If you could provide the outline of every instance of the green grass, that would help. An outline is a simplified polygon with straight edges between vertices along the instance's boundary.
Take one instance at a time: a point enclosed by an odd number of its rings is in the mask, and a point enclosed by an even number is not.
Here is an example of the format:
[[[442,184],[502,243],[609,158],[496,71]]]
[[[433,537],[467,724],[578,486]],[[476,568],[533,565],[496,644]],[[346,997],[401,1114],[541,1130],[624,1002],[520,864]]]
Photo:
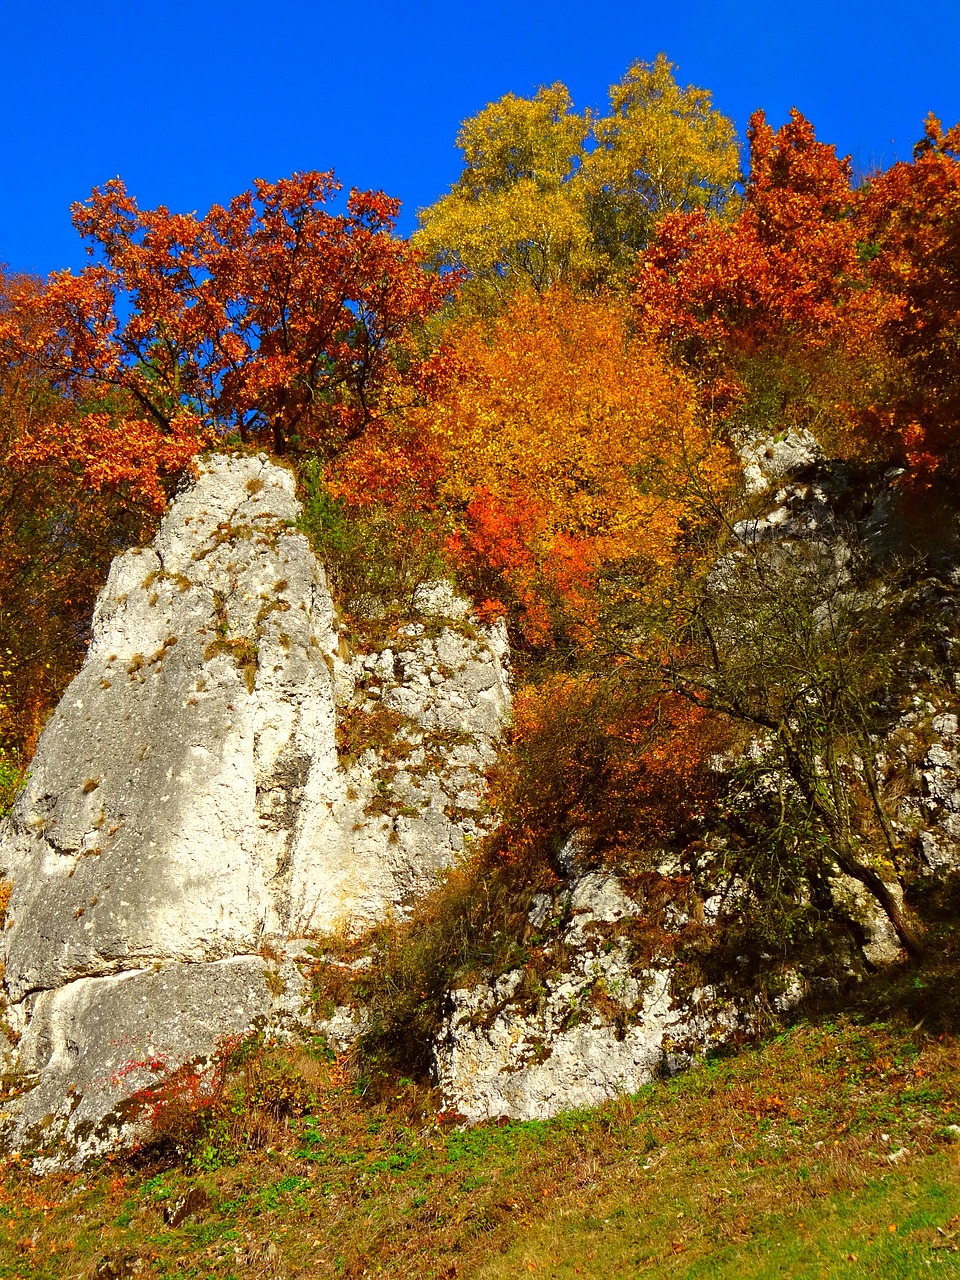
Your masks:
[[[133,1276],[238,1277],[468,1277],[657,1275],[695,1278],[960,1276],[960,1147],[947,1126],[960,1123],[960,1053],[951,1034],[840,1019],[828,1025],[800,1025],[765,1044],[713,1062],[595,1110],[524,1123],[489,1124],[463,1131],[436,1110],[437,1098],[406,1082],[374,1104],[358,1096],[342,1064],[309,1063],[310,1115],[239,1128],[260,1133],[258,1149],[221,1153],[221,1166],[197,1170],[158,1154],[113,1160],[86,1174],[34,1179],[23,1166],[8,1161],[0,1180],[0,1277],[22,1280]],[[203,1189],[199,1211],[174,1229],[163,1216],[191,1188]],[[308,1070],[302,1052],[289,1068]]]
[[[950,1155],[931,1155],[910,1175],[888,1173],[868,1180],[860,1190],[837,1191],[812,1201],[775,1171],[771,1177],[786,1200],[780,1207],[764,1212],[756,1202],[763,1195],[750,1176],[720,1174],[716,1191],[694,1196],[671,1194],[678,1188],[667,1184],[665,1198],[653,1206],[649,1196],[637,1198],[625,1186],[585,1211],[551,1213],[498,1258],[474,1272],[479,1280],[494,1280],[527,1272],[553,1277],[628,1275],[644,1272],[693,1280],[761,1280],[774,1276],[819,1280],[825,1277],[870,1276],[909,1279],[926,1273],[928,1265],[942,1276],[960,1275],[960,1254],[951,1251],[960,1222],[960,1166]]]

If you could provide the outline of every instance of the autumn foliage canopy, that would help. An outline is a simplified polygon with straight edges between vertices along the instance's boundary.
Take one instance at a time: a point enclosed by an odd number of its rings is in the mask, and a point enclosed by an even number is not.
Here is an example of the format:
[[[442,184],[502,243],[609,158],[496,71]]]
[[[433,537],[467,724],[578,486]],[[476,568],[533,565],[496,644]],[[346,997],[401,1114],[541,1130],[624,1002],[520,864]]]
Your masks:
[[[394,233],[399,203],[379,192],[342,193],[330,172],[262,182],[202,216],[142,208],[117,178],[72,210],[91,263],[41,282],[8,273],[0,287],[0,531],[5,551],[0,566],[0,748],[22,769],[47,713],[82,657],[90,606],[115,552],[148,535],[192,458],[209,445],[266,448],[293,464],[327,534],[326,553],[378,558],[390,541],[455,577],[484,619],[506,618],[526,686],[518,696],[513,780],[500,790],[517,821],[505,834],[504,857],[547,846],[558,829],[579,825],[611,851],[665,835],[697,808],[717,736],[709,711],[653,680],[665,623],[705,578],[738,513],[738,445],[757,435],[809,428],[829,452],[863,467],[903,467],[902,490],[954,493],[960,472],[960,131],[929,118],[913,158],[856,184],[850,166],[797,110],[777,129],[759,112],[750,120],[745,174],[734,128],[702,89],[679,86],[665,57],[634,64],[611,92],[608,113],[577,112],[563,84],[494,102],[461,127],[462,173],[449,192],[424,211],[410,242]],[[621,682],[622,697],[598,698],[597,673]],[[627,687],[625,671],[643,651],[645,682]],[[536,772],[551,751],[556,777]]]

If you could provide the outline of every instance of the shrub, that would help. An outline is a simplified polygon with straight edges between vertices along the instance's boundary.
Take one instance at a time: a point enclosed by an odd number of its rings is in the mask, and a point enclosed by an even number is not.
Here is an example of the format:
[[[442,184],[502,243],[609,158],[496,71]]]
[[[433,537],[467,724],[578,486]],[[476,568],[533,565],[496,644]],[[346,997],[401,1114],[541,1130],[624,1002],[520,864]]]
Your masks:
[[[148,1070],[158,1079],[133,1095],[131,1111],[146,1131],[143,1146],[173,1153],[195,1167],[212,1168],[234,1162],[241,1152],[275,1145],[283,1140],[290,1120],[302,1116],[314,1106],[316,1065],[308,1052],[281,1049],[267,1043],[259,1032],[245,1037],[227,1037],[220,1041],[210,1061],[195,1061],[171,1070],[164,1054],[125,1064],[117,1074],[122,1077]]]
[[[17,755],[0,751],[0,819],[10,812],[18,790],[23,780],[23,769]]]
[[[446,574],[439,518],[421,510],[390,506],[382,502],[361,505],[335,495],[319,462],[310,461],[300,471],[303,505],[301,526],[326,569],[330,585],[344,620],[365,631],[380,629],[387,633],[392,623],[412,613],[417,588]]]

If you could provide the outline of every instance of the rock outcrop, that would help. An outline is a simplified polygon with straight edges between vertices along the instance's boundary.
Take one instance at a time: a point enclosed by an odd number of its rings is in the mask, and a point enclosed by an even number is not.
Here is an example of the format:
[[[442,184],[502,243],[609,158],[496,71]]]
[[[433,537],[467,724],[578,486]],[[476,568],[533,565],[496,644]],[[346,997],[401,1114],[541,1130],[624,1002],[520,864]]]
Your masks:
[[[529,912],[539,959],[525,970],[490,971],[450,994],[450,1007],[435,1047],[436,1074],[447,1106],[473,1121],[504,1115],[527,1119],[547,1117],[566,1107],[587,1106],[640,1086],[758,1025],[758,1016],[783,1014],[808,992],[835,990],[839,981],[907,958],[889,916],[858,880],[828,867],[821,906],[829,910],[836,926],[821,955],[806,955],[800,970],[766,955],[762,986],[736,972],[738,956],[720,986],[694,985],[679,970],[669,944],[649,954],[630,922],[648,911],[611,872],[573,861],[560,888]],[[772,581],[781,565],[820,563],[841,590],[853,591],[853,551],[876,569],[903,562],[910,552],[910,525],[892,472],[855,484],[844,465],[828,461],[809,433],[788,433],[745,445],[742,451],[748,514],[733,526],[727,549],[713,568],[712,585],[718,595],[736,586],[737,565],[763,555]],[[904,893],[896,874],[937,876],[960,869],[960,738],[955,699],[948,688],[917,695],[905,716],[891,700],[886,736],[875,737],[876,768],[891,787],[891,820],[898,857],[883,868],[888,892],[902,909]],[[702,850],[682,868],[694,891],[692,906],[660,922],[677,939],[688,921],[719,938],[758,904],[753,890],[723,871],[724,858],[711,855],[712,832],[704,829]],[[956,667],[957,538],[946,530],[942,545],[929,548],[930,581],[907,581],[896,589],[914,592],[929,616],[942,618],[941,641]],[[916,683],[936,687],[938,673],[917,668]],[[764,739],[758,734],[750,748],[761,759]]]
[[[5,1071],[17,1083],[1,1114],[8,1146],[57,1149],[79,1160],[116,1140],[119,1102],[131,1092],[132,1063],[151,1060],[171,1069],[210,1052],[217,1040],[271,1020],[274,1003],[267,959],[292,938],[361,925],[403,907],[483,826],[483,781],[509,700],[504,635],[471,621],[468,607],[441,587],[422,593],[420,617],[407,625],[393,650],[341,659],[333,607],[322,569],[296,524],[299,513],[292,474],[264,458],[219,456],[203,461],[196,481],[174,501],[153,544],[120,555],[96,604],[89,654],[43,734],[27,783],[1,833],[0,880],[13,883],[2,939]]]
[[[482,626],[446,583],[426,585],[386,645],[349,652],[339,633],[324,574],[298,524],[293,475],[261,456],[214,456],[172,505],[153,544],[119,556],[96,606],[89,655],[43,735],[26,784],[0,834],[0,882],[13,887],[0,940],[0,1145],[31,1152],[38,1168],[83,1160],[138,1137],[144,1092],[176,1071],[202,1070],[219,1044],[255,1028],[296,1035],[304,1015],[301,971],[312,962],[306,942],[403,913],[491,824],[483,793],[510,699],[505,631]],[[494,1117],[540,1118],[633,1090],[756,1024],[757,998],[735,978],[682,972],[668,936],[687,927],[718,931],[750,906],[747,887],[712,867],[709,830],[696,868],[665,863],[652,878],[691,885],[687,907],[664,891],[665,914],[608,869],[591,865],[570,839],[554,890],[536,895],[521,930],[545,963],[484,973],[448,994],[445,1020],[434,1044],[434,1071],[446,1104],[471,1122]],[[860,539],[878,564],[898,554],[901,514],[886,478],[854,503],[842,470],[825,464],[811,437],[789,436],[743,452],[753,515],[739,523],[713,575],[721,592],[747,547],[820,548],[841,580],[852,504]],[[960,835],[960,740],[955,703],[948,689],[934,702],[921,695],[877,749],[878,766],[900,769],[902,800],[892,826],[922,875],[957,870]],[[888,964],[902,955],[893,926],[869,894],[838,870],[827,886],[837,919],[849,922],[838,967]],[[948,649],[958,632],[952,593],[958,577],[945,570],[931,588]],[[825,975],[783,969],[769,1006],[780,1013]],[[364,1013],[343,1006],[324,1028],[340,1051],[356,1038]]]
[[[593,1106],[688,1065],[696,1055],[725,1042],[747,1019],[716,991],[706,988],[692,990],[680,1001],[674,988],[673,966],[665,958],[639,967],[628,928],[642,910],[611,872],[596,870],[573,873],[560,893],[538,895],[531,906],[530,923],[544,932],[566,961],[531,992],[520,969],[482,979],[475,986],[451,992],[451,1008],[435,1048],[436,1074],[446,1105],[472,1122],[503,1116],[521,1119],[543,1119],[565,1109]]]

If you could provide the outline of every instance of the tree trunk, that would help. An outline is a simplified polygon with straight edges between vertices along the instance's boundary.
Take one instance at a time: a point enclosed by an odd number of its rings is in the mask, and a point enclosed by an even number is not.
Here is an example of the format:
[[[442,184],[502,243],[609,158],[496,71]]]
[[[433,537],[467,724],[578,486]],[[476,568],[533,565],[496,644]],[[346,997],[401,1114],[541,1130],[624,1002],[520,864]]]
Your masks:
[[[815,772],[815,766],[807,767],[803,756],[793,744],[781,726],[778,736],[782,744],[789,772],[809,805],[816,814],[830,838],[833,852],[842,871],[863,885],[884,910],[904,948],[912,958],[922,954],[924,947],[922,933],[906,915],[888,885],[874,869],[862,863],[853,852],[848,831],[828,799],[823,797],[820,781]]]
[[[871,868],[863,865],[847,851],[836,850],[837,861],[841,869],[864,886],[880,904],[894,928],[904,948],[911,957],[919,957],[924,951],[924,942],[921,932],[907,917],[887,883]]]

